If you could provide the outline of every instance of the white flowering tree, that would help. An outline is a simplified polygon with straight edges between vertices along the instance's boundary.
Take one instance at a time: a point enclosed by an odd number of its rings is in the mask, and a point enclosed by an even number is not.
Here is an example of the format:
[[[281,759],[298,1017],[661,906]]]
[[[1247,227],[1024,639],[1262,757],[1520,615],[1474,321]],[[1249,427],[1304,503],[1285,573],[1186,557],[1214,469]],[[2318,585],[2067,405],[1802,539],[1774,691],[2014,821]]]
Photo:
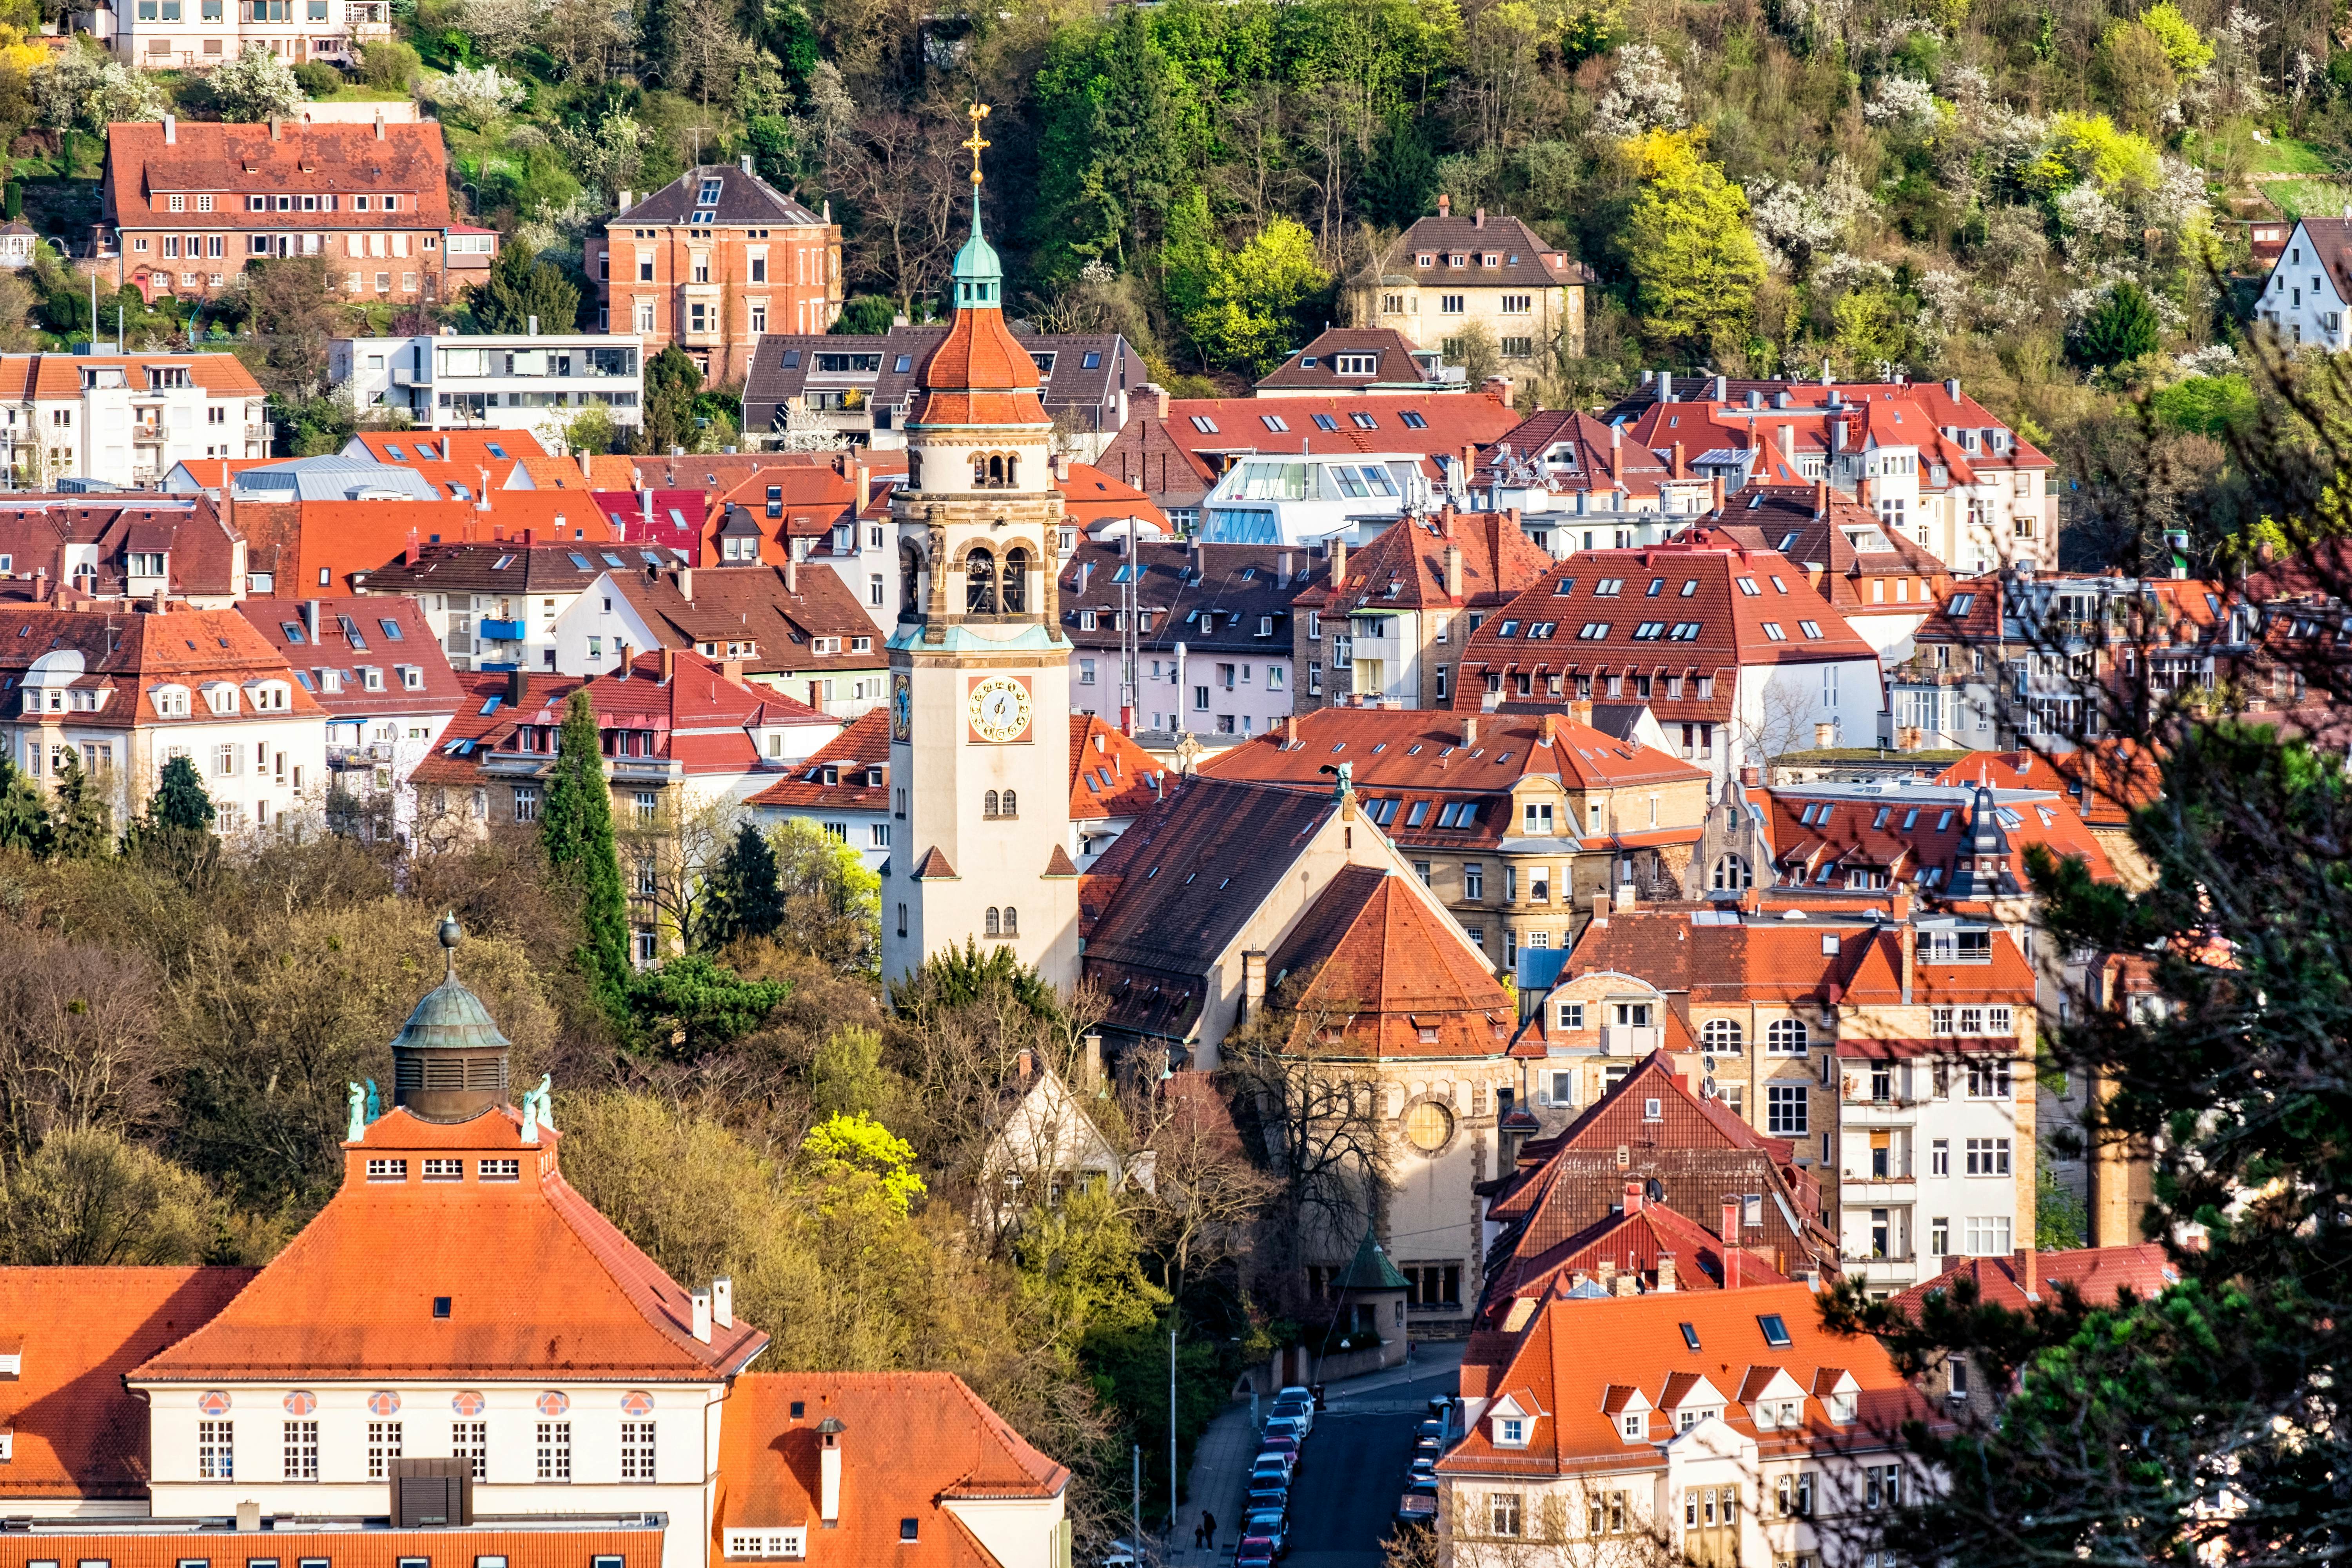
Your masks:
[[[528,90],[520,81],[503,76],[494,64],[477,68],[456,68],[431,88],[434,101],[447,114],[478,129],[523,101]]]
[[[263,43],[252,42],[233,60],[213,71],[208,82],[215,106],[224,120],[234,122],[255,122],[277,117],[289,116],[307,98],[289,64]]]
[[[1938,108],[1929,85],[1916,79],[1899,75],[1881,77],[1870,100],[1864,106],[1864,118],[1872,123],[1886,125],[1895,130],[1915,132],[1932,126],[1938,118]]]
[[[31,83],[37,115],[42,124],[58,131],[77,130],[102,135],[108,123],[132,121],[160,121],[171,108],[152,76],[131,70],[96,49],[68,45],[48,64],[34,72]]]
[[[1633,43],[1618,51],[1616,69],[1596,109],[1594,129],[1600,135],[1618,140],[1631,139],[1653,129],[1680,127],[1685,121],[1685,90],[1664,53],[1653,46]]]

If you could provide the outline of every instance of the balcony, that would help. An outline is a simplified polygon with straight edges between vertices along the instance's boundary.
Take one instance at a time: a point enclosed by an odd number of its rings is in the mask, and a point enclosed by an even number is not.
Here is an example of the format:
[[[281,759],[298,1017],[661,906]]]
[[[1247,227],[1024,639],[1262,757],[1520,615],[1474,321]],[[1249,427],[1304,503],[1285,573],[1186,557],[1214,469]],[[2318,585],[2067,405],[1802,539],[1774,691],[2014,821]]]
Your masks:
[[[519,642],[524,640],[526,634],[526,622],[520,619],[507,620],[482,618],[478,623],[478,634],[484,640],[492,641]]]
[[[1882,1099],[1850,1096],[1843,1100],[1843,1121],[1849,1129],[1875,1130],[1914,1126],[1916,1122],[1921,1100],[1900,1097]]]
[[[1858,1278],[1864,1287],[1890,1287],[1901,1289],[1916,1282],[1922,1266],[1916,1255],[1906,1254],[1884,1258],[1850,1258],[1845,1260],[1843,1271],[1848,1279]]]
[[[1661,1032],[1657,1027],[1614,1025],[1603,1025],[1600,1031],[1602,1055],[1636,1057],[1646,1056],[1661,1047]]]
[[[405,387],[431,384],[429,373],[420,372],[412,367],[396,367],[390,372],[390,384],[394,386]]]
[[[1912,1205],[1916,1199],[1916,1177],[1907,1170],[1899,1174],[1882,1177],[1848,1172],[1841,1173],[1840,1201],[1849,1207],[1883,1207]]]

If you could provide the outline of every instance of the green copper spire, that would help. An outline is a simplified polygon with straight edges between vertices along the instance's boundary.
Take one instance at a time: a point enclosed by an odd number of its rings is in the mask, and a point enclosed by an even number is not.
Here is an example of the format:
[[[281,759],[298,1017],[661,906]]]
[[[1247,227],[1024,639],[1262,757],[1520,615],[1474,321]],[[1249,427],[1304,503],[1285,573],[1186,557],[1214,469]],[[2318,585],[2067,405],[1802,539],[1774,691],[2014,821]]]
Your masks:
[[[989,105],[974,102],[967,111],[972,125],[972,134],[962,145],[972,153],[972,214],[970,237],[956,256],[952,272],[957,309],[982,306],[1002,309],[1003,273],[1000,258],[982,233],[981,211],[981,153],[992,143],[981,135],[981,123],[990,112]]]

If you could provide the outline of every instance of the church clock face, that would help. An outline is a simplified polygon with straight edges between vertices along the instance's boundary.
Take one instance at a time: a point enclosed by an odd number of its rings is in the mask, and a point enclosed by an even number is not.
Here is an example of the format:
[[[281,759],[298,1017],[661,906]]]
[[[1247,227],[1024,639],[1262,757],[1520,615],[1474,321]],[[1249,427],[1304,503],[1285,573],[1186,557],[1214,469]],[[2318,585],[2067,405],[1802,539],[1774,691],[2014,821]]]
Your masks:
[[[1029,684],[1024,679],[1009,676],[990,676],[972,680],[968,693],[968,720],[973,738],[982,743],[1002,744],[1025,739],[1032,722],[1034,705]]]

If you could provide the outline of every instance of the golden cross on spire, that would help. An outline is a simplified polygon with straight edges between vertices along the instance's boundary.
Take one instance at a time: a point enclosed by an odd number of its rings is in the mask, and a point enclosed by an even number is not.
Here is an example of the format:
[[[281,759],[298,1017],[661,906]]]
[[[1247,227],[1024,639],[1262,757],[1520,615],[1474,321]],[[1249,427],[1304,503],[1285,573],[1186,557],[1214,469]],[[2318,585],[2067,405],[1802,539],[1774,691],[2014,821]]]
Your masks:
[[[992,144],[980,134],[982,122],[991,111],[990,106],[983,103],[974,102],[968,108],[967,114],[972,124],[972,135],[961,144],[971,152],[974,164],[971,175],[971,183],[976,186],[982,184],[983,178],[981,167],[981,152]]]

